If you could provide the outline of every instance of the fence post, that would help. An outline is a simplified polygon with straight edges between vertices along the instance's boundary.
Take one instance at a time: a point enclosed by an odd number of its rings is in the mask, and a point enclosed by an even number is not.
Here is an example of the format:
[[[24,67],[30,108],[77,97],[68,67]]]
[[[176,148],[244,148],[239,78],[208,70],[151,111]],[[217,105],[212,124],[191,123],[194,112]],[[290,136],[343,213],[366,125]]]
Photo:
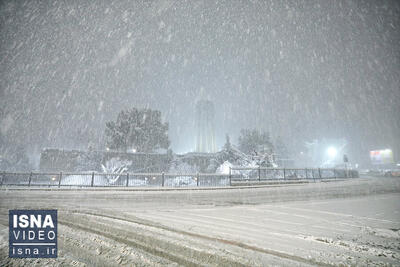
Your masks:
[[[32,175],[32,172],[30,172],[28,184],[29,188],[31,184]]]
[[[62,176],[62,172],[60,172],[59,177],[58,188],[60,188]]]
[[[284,167],[283,172],[283,178],[285,181],[286,177],[286,171]]]
[[[258,179],[260,183],[261,180],[261,168],[259,164],[258,169]]]
[[[165,174],[166,173],[162,172],[162,187],[164,187],[165,179]]]
[[[93,187],[94,183],[94,172],[92,172],[91,183],[91,187]]]
[[[0,186],[2,186],[5,178],[5,173],[7,172],[3,171],[2,178],[0,184]]]
[[[335,167],[333,170],[334,179],[336,180],[337,179],[336,175],[337,177]]]
[[[127,173],[126,180],[126,187],[130,186],[129,185],[129,173]]]
[[[197,188],[199,185],[200,175],[201,174],[197,173]]]
[[[321,169],[319,168],[318,167],[319,178],[322,179],[321,173]]]
[[[307,168],[305,168],[305,179],[307,180],[308,179]]]
[[[315,169],[312,169],[312,177],[315,183]]]
[[[232,176],[231,167],[229,167],[229,185],[232,186]]]

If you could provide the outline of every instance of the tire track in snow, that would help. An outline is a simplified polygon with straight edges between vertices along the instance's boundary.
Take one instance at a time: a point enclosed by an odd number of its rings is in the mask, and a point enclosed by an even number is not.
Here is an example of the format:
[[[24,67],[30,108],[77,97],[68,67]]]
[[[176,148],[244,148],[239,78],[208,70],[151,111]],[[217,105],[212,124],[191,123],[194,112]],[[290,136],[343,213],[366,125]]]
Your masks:
[[[205,240],[218,242],[224,244],[238,247],[258,252],[293,261],[310,265],[323,266],[334,266],[324,262],[320,262],[313,259],[309,259],[279,251],[263,248],[237,241],[214,237],[202,234],[196,233],[180,230],[163,225],[158,224],[150,221],[137,218],[124,218],[116,216],[95,213],[93,212],[73,211],[73,213],[80,214],[95,216],[100,217],[104,217],[116,220],[133,223],[141,225],[153,227],[172,232],[184,235],[191,237],[198,238]],[[93,229],[87,228],[88,232]],[[161,251],[162,255],[164,253]]]

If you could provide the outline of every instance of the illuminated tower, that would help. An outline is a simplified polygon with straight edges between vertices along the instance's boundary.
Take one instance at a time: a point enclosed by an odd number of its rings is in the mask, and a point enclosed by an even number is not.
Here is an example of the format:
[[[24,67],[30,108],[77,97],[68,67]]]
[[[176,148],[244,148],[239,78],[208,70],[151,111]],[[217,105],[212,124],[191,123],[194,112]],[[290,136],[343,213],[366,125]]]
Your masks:
[[[196,126],[196,152],[211,153],[216,152],[215,130],[214,127],[214,105],[211,101],[207,100],[201,100],[196,103],[196,116],[195,120]]]

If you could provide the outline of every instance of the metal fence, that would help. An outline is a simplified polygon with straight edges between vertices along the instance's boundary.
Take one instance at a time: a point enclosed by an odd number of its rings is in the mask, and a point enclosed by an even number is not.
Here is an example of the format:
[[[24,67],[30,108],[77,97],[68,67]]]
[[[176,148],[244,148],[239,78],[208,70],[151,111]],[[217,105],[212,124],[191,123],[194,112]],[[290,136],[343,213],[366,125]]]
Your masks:
[[[29,186],[64,187],[64,186],[75,187],[207,187],[228,186],[238,184],[242,182],[288,181],[304,180],[315,181],[323,179],[350,178],[358,177],[358,172],[339,169],[288,169],[266,168],[230,168],[228,174],[217,174],[207,173],[185,174],[159,173],[98,173],[94,172],[76,173],[40,173],[32,172],[28,173],[4,172],[0,172],[0,186]]]
[[[229,175],[225,174],[205,174],[203,173],[189,174],[155,173],[125,173],[121,174],[115,173],[97,173],[93,172],[85,173],[37,173],[33,172],[29,173],[22,173],[0,172],[0,186],[35,186],[58,187],[68,186],[71,187],[195,187],[199,186],[204,187],[227,186],[230,184],[229,179]]]
[[[331,169],[323,168],[307,168],[303,169],[295,168],[272,168],[258,167],[250,168],[234,167],[236,168],[231,168],[229,174],[231,183],[238,182],[247,181],[266,181],[271,180],[277,181],[281,180],[285,181],[296,180],[300,180],[315,181],[325,179],[351,178],[355,178],[359,177],[357,170],[352,170],[329,168]]]

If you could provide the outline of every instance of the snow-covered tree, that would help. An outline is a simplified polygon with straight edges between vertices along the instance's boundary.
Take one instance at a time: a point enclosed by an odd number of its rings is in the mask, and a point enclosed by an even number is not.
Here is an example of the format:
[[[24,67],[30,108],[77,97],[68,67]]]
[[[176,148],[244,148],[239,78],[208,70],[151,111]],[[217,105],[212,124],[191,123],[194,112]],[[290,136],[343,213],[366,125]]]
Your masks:
[[[126,151],[131,148],[138,152],[152,152],[158,149],[168,149],[170,142],[167,135],[168,129],[168,123],[163,123],[161,119],[161,112],[156,110],[131,108],[130,110],[124,110],[119,113],[116,121],[107,122],[105,132],[107,139],[107,146],[112,149]]]
[[[238,140],[239,149],[244,153],[247,154],[254,154],[267,152],[271,154],[273,150],[273,146],[270,140],[270,136],[268,132],[262,131],[258,131],[254,129],[253,130],[247,129],[242,129]]]

